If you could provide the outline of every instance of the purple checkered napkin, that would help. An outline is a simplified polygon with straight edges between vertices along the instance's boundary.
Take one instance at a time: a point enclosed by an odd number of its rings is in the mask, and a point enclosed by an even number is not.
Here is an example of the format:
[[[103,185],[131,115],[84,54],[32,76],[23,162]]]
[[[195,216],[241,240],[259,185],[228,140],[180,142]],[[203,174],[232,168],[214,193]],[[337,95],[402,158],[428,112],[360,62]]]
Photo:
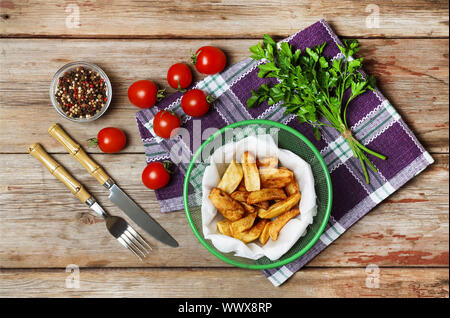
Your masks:
[[[401,118],[387,99],[378,91],[369,91],[355,98],[350,104],[347,119],[354,135],[361,143],[389,158],[384,161],[370,155],[368,157],[378,170],[377,174],[368,168],[371,184],[366,184],[359,160],[354,158],[351,150],[345,140],[335,129],[328,127],[322,128],[322,139],[318,142],[314,137],[311,127],[306,124],[300,124],[292,114],[286,115],[279,103],[269,107],[266,103],[250,109],[246,109],[246,101],[251,95],[251,90],[274,80],[258,78],[258,66],[261,62],[249,58],[229,67],[220,74],[209,76],[192,86],[201,89],[217,98],[207,116],[201,117],[201,131],[211,128],[220,128],[234,122],[256,118],[277,121],[294,128],[306,136],[317,147],[324,159],[330,172],[333,186],[333,205],[329,223],[321,237],[313,247],[300,258],[284,266],[262,271],[276,287],[280,285],[328,246],[352,225],[404,184],[431,164],[433,160]],[[147,162],[170,158],[169,152],[176,143],[183,145],[178,153],[179,157],[184,159],[180,164],[169,185],[163,189],[155,191],[163,213],[183,209],[182,191],[185,172],[189,164],[189,159],[200,145],[184,143],[179,140],[162,140],[154,135],[152,128],[152,119],[158,111],[164,109],[173,111],[181,118],[183,126],[192,134],[199,131],[199,124],[190,117],[184,114],[180,106],[182,93],[174,93],[163,100],[153,108],[142,110],[136,114],[137,123],[145,148]],[[296,49],[303,49],[328,42],[323,53],[333,58],[343,58],[337,45],[342,43],[323,19],[284,40],[290,43]],[[195,186],[191,184],[189,201],[201,206]],[[203,136],[204,141],[208,136]]]

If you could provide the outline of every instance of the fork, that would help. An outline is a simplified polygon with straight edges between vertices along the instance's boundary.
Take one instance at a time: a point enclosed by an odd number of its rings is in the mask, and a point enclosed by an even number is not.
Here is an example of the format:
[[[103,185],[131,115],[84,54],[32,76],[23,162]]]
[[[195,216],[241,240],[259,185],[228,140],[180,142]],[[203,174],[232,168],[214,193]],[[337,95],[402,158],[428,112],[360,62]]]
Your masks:
[[[37,159],[58,179],[79,199],[88,205],[92,210],[105,219],[106,227],[110,234],[118,240],[121,244],[132,252],[138,259],[142,260],[149,255],[149,253],[152,249],[144,239],[121,217],[111,215],[105,211],[91,194],[84,188],[82,184],[78,181],[69,173],[46,152],[40,144],[35,143],[28,147],[28,152]]]

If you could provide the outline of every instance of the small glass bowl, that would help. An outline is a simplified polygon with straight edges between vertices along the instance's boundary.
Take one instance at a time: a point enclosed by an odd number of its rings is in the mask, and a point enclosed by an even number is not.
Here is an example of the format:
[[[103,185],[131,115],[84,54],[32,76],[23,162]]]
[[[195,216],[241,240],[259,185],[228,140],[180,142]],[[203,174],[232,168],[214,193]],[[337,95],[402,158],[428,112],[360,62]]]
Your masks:
[[[76,122],[89,122],[93,121],[97,119],[105,113],[109,106],[111,102],[112,96],[112,88],[111,83],[107,75],[101,68],[94,64],[86,62],[80,61],[76,61],[67,64],[60,68],[55,74],[51,82],[50,89],[50,98],[54,107],[61,116],[69,120]],[[107,100],[105,104],[99,112],[92,116],[88,118],[74,118],[67,115],[61,108],[55,97],[55,93],[57,89],[58,83],[59,78],[63,76],[67,72],[79,67],[83,67],[89,70],[91,70],[99,74],[106,84],[106,90]]]

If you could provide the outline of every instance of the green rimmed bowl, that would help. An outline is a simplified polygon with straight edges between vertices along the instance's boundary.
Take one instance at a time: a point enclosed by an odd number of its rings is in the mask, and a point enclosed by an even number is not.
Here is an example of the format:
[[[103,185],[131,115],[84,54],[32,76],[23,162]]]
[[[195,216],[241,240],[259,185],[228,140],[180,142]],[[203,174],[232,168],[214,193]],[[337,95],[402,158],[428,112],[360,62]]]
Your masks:
[[[184,207],[189,224],[195,235],[206,249],[221,260],[238,267],[250,269],[266,269],[278,267],[291,262],[306,253],[316,242],[324,230],[329,218],[332,204],[332,188],[330,175],[326,165],[318,150],[304,135],[292,128],[278,122],[260,119],[255,119],[234,123],[223,128],[212,134],[199,148],[193,156],[185,176],[183,191]],[[236,256],[232,253],[224,253],[215,248],[209,240],[205,239],[202,230],[201,199],[202,199],[201,184],[204,170],[209,164],[209,159],[216,148],[212,145],[222,145],[240,140],[248,136],[259,134],[271,134],[277,137],[279,148],[289,150],[301,157],[310,165],[314,176],[315,188],[317,199],[317,213],[312,224],[308,227],[306,235],[302,237],[294,244],[290,250],[277,260],[272,261],[266,257],[254,260]]]

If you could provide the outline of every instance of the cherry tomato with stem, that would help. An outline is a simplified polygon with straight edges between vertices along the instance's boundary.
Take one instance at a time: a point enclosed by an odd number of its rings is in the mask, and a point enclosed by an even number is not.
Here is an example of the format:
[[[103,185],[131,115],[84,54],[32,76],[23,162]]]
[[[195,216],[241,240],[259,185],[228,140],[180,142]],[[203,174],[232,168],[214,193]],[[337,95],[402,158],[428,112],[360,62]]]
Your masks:
[[[194,64],[198,72],[209,75],[215,74],[221,72],[225,68],[227,59],[223,51],[215,47],[211,46],[204,46],[199,48],[196,53],[191,56],[192,64]]]
[[[167,79],[168,83],[171,87],[181,91],[187,88],[191,85],[192,81],[192,73],[190,69],[186,64],[182,63],[176,63],[169,68],[167,75]]]
[[[152,162],[148,164],[145,168],[142,173],[142,181],[145,186],[150,189],[154,190],[159,189],[165,186],[169,183],[170,179],[171,170],[170,170],[172,163],[169,161],[164,161],[162,162]]]
[[[125,133],[121,130],[117,128],[111,127],[107,127],[100,130],[97,135],[97,138],[93,138],[89,139],[89,147],[93,147],[98,146],[102,152],[107,153],[114,153],[118,152],[124,148],[126,144],[127,139]]]
[[[157,135],[162,138],[170,138],[174,134],[175,134],[177,129],[181,126],[181,122],[179,118],[171,111],[161,110],[155,116],[153,122],[153,129],[156,134]]]
[[[205,94],[205,92],[199,89],[192,89],[185,93],[182,98],[181,102],[181,106],[184,112],[188,115],[194,117],[199,117],[205,115],[208,111],[210,107],[210,103],[214,100],[210,95]]]
[[[155,105],[155,103],[164,97],[165,90],[159,90],[154,82],[147,80],[140,80],[135,82],[129,87],[128,92],[128,97],[131,103],[136,106],[140,108],[149,108]]]

